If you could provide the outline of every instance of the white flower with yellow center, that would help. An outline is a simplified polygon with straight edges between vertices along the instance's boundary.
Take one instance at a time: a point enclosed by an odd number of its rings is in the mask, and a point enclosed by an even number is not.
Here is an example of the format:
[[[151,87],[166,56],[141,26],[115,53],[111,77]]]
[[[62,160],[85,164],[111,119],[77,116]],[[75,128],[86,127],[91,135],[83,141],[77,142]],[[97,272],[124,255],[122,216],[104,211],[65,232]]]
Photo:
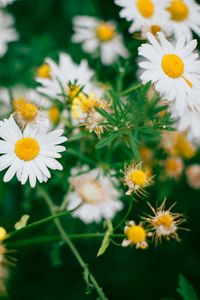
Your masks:
[[[160,17],[160,15],[158,15],[151,19],[142,26],[141,27],[142,38],[146,39],[147,37],[147,33],[149,32],[156,36],[158,32],[162,32],[165,36],[166,37],[171,37],[173,32],[172,29],[172,27],[169,21],[169,18],[167,17]]]
[[[83,87],[86,93],[90,92],[94,88],[94,84],[92,83],[92,79],[94,75],[94,71],[90,69],[86,60],[82,60],[79,65],[73,62],[69,54],[61,53],[59,58],[59,62],[58,64],[51,59],[50,58],[46,59],[46,62],[50,68],[50,78],[38,77],[36,79],[41,85],[36,89],[41,93],[52,99],[57,99],[63,102],[65,97],[69,97],[71,101],[75,95],[76,96],[80,91]]]
[[[115,186],[116,182],[109,177],[104,175],[102,169],[94,169],[94,170],[86,172],[80,175],[72,176],[69,180],[70,184],[74,190],[74,191],[67,195],[68,204],[66,209],[72,210],[78,208],[73,212],[73,216],[80,218],[83,222],[88,223],[94,222],[99,223],[103,219],[112,219],[118,211],[122,209],[123,205],[119,199],[120,197],[120,193]]]
[[[130,194],[135,193],[139,195],[144,195],[146,194],[144,190],[146,187],[152,184],[152,178],[150,170],[146,170],[142,167],[142,163],[137,164],[133,163],[131,163],[126,169],[124,173],[124,177],[123,180],[124,184],[128,187],[128,191],[125,193],[128,195],[132,195]]]
[[[72,36],[72,41],[76,43],[82,43],[83,50],[88,53],[93,54],[97,56],[100,55],[101,60],[103,64],[107,65],[111,65],[112,63],[116,61],[119,56],[126,58],[128,57],[128,52],[123,43],[122,36],[117,33],[117,29],[115,23],[110,21],[109,22],[105,22],[96,18],[88,16],[76,16],[73,21],[75,34]]]
[[[137,224],[133,221],[129,221],[127,225],[124,229],[124,232],[126,236],[126,239],[123,240],[122,245],[123,247],[127,247],[130,245],[135,245],[137,249],[145,249],[148,247],[147,238],[149,235],[149,234],[142,225],[143,224],[135,225]]]
[[[132,23],[129,30],[132,34],[132,32],[142,31],[143,28],[149,25],[150,22],[156,18],[159,18],[160,20],[169,18],[169,14],[166,10],[166,9],[169,5],[169,1],[167,0],[163,1],[157,0],[115,0],[115,3],[121,7],[123,8],[120,12],[120,17],[124,18],[128,21],[131,21]],[[154,25],[158,25],[160,24],[156,24]]]
[[[196,33],[196,34],[200,36],[200,5],[199,5],[193,0],[171,0],[167,10],[170,14],[170,25],[172,28],[174,34],[177,39],[183,36],[185,37],[187,41],[193,40],[192,39],[192,31]]]
[[[18,35],[14,28],[13,29],[14,20],[12,16],[0,10],[0,57],[1,57],[7,52],[7,48],[8,48],[7,44],[18,39]]]
[[[139,55],[145,58],[147,60],[139,63],[140,67],[144,70],[140,77],[144,85],[145,84],[151,81],[155,86],[155,90],[160,94],[161,98],[171,102],[172,100],[175,109],[179,116],[182,116],[188,105],[192,105],[193,100],[189,103],[191,99],[198,99],[198,95],[200,95],[200,60],[198,60],[198,54],[193,53],[193,51],[197,45],[197,41],[193,40],[186,45],[184,36],[177,41],[176,45],[174,45],[168,41],[166,39],[161,31],[158,35],[160,42],[150,33],[147,34],[150,44],[143,44],[139,49]]]
[[[55,159],[61,157],[60,153],[67,149],[63,146],[59,145],[67,141],[66,137],[62,136],[64,130],[55,130],[48,133],[46,128],[43,127],[37,130],[27,125],[23,133],[16,123],[12,115],[10,118],[1,122],[0,127],[0,155],[0,171],[8,168],[4,177],[4,182],[9,182],[16,174],[17,178],[23,186],[28,179],[32,188],[36,186],[36,179],[40,182],[46,182],[51,175],[48,169],[57,170],[62,170],[63,168],[61,164]]]
[[[103,133],[104,129],[104,127],[101,123],[105,120],[103,116],[98,112],[97,113],[96,108],[100,108],[108,112],[110,107],[109,102],[98,97],[93,93],[90,93],[88,96],[82,93],[81,92],[78,96],[73,99],[72,104],[71,110],[72,112],[72,117],[76,120],[80,122],[80,124],[86,126],[86,127],[90,132],[94,132],[99,136]]]
[[[172,213],[171,210],[172,209],[174,205],[172,205],[167,211],[165,208],[166,200],[164,200],[160,207],[156,209],[155,209],[149,204],[150,207],[154,215],[152,216],[148,216],[144,218],[147,222],[149,225],[149,227],[155,237],[156,242],[162,238],[163,237],[169,240],[171,237],[177,239],[175,240],[179,240],[178,233],[177,235],[178,226],[184,222],[185,220],[181,214],[177,213]]]

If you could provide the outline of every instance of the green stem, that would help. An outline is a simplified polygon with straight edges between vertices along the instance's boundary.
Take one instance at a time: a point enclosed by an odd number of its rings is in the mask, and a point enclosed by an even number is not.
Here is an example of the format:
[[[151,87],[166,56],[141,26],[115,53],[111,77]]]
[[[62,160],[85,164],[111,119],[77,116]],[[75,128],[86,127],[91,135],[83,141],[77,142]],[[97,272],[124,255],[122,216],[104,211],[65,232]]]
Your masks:
[[[107,298],[104,293],[102,289],[98,284],[96,280],[90,271],[88,267],[72,242],[68,235],[65,231],[59,219],[57,217],[54,221],[57,228],[62,238],[66,243],[75,257],[78,262],[83,269],[84,277],[88,285],[91,283],[89,282],[91,282],[95,289],[101,300],[107,300]],[[51,200],[48,194],[44,190],[40,188],[39,192],[46,202],[52,215],[54,215],[55,211],[54,205]]]
[[[134,91],[141,87],[141,84],[136,84],[134,85],[128,89],[123,92],[118,95],[120,96],[126,96],[130,94]]]

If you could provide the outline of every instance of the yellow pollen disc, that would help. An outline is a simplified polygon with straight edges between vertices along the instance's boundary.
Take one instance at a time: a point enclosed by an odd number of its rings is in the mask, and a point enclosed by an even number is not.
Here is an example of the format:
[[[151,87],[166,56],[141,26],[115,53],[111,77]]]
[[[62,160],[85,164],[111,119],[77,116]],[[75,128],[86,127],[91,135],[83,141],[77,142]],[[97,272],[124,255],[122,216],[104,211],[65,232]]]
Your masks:
[[[102,42],[107,42],[111,40],[115,37],[116,33],[115,28],[113,25],[107,23],[103,23],[97,27],[96,30],[96,35],[98,39]]]
[[[31,103],[28,102],[24,104],[21,109],[21,114],[23,118],[27,121],[33,121],[36,117],[38,113],[38,109],[37,106]]]
[[[184,158],[189,159],[193,157],[196,153],[196,150],[194,146],[189,142],[184,134],[178,133],[177,132],[176,139],[176,140],[174,148],[175,153],[179,154],[181,156]]]
[[[163,70],[166,74],[167,75],[172,78],[179,78],[182,74],[184,70],[184,64],[181,58],[178,56],[174,54],[167,54],[163,56],[162,62],[162,66]]]
[[[135,244],[140,243],[144,241],[145,241],[146,237],[146,232],[142,226],[138,225],[133,225],[135,226],[132,226],[128,228],[127,228],[126,232],[125,232],[128,238],[131,242]]]
[[[28,138],[23,138],[18,141],[17,142],[15,146],[15,152],[18,157],[22,160],[27,161],[33,160],[34,158],[38,156],[40,149],[39,143],[34,139],[32,138],[26,137]]]
[[[134,170],[130,172],[129,176],[129,180],[131,180],[133,184],[138,185],[144,187],[147,181],[147,179],[146,175],[143,171],[139,170]]]
[[[58,123],[59,119],[59,111],[57,107],[51,107],[48,112],[50,122],[54,124]]]
[[[51,78],[51,67],[47,64],[46,63],[42,65],[37,69],[37,77],[49,79]]]
[[[161,32],[161,27],[158,25],[152,25],[150,29],[150,32],[154,35],[155,35],[159,32]]]
[[[189,9],[185,2],[182,0],[172,0],[171,3],[170,7],[167,10],[170,12],[172,20],[179,22],[184,20],[187,19],[187,18],[189,14]]]
[[[141,15],[145,18],[151,18],[154,12],[154,5],[152,1],[150,0],[138,0],[137,3],[137,7]]]
[[[169,171],[177,171],[175,170],[179,169],[179,165],[178,161],[174,158],[168,158],[166,164],[166,169]]]
[[[13,102],[13,105],[14,111],[18,112],[21,111],[22,107],[24,106],[27,101],[23,98],[17,98],[19,99],[15,99]]]
[[[7,231],[4,229],[6,228],[0,227],[0,242],[2,242],[7,236]]]
[[[170,229],[170,228],[173,223],[173,217],[171,216],[167,213],[163,213],[162,215],[158,216],[154,222],[154,226],[163,226],[168,229]]]

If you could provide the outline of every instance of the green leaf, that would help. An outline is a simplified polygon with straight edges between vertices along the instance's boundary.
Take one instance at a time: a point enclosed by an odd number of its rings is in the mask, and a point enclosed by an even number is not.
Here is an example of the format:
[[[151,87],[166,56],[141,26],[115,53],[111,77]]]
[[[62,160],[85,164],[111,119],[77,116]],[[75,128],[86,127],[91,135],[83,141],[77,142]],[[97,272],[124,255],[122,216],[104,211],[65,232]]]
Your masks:
[[[113,141],[119,134],[117,133],[119,132],[114,132],[113,134],[113,132],[109,134],[104,138],[102,139],[96,144],[95,148],[98,149],[102,148]]]
[[[104,227],[107,227],[107,230],[104,237],[100,248],[97,254],[97,257],[102,255],[103,254],[104,254],[108,247],[110,243],[110,237],[113,233],[113,226],[111,221],[110,220],[106,220],[104,223]]]
[[[177,292],[181,295],[183,300],[199,300],[193,287],[182,274],[180,274],[179,279],[179,285],[177,289]]]
[[[26,226],[28,221],[30,217],[30,215],[23,215],[19,221],[14,225],[16,226],[14,226],[16,230],[18,230]]]

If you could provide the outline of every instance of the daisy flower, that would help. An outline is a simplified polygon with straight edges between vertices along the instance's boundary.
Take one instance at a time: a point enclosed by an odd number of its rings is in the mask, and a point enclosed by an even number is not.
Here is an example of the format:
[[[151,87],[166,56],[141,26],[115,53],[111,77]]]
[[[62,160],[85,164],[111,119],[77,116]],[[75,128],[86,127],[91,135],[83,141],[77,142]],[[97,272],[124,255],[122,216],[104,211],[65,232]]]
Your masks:
[[[39,131],[27,125],[23,133],[12,116],[10,118],[1,122],[0,127],[0,153],[2,154],[0,157],[0,171],[8,168],[3,178],[4,182],[9,182],[16,174],[17,178],[21,183],[23,185],[29,180],[31,188],[35,187],[37,179],[40,183],[45,182],[51,177],[51,175],[48,169],[57,170],[62,170],[63,168],[61,164],[55,159],[61,157],[60,153],[67,149],[63,146],[59,145],[67,141],[66,137],[62,136],[64,130],[56,130],[48,133],[46,128],[42,127]]]
[[[158,15],[151,19],[142,26],[141,29],[142,38],[146,39],[147,37],[147,33],[149,32],[156,36],[158,32],[162,32],[165,36],[166,37],[171,37],[173,32],[172,27],[170,24],[168,16],[166,17],[161,17]]]
[[[80,218],[83,222],[87,224],[93,222],[99,223],[103,219],[112,219],[118,211],[122,209],[123,205],[119,199],[121,195],[115,186],[117,183],[108,176],[104,175],[102,169],[95,169],[91,171],[83,171],[85,172],[76,176],[73,170],[74,175],[69,179],[70,185],[75,190],[67,195],[67,199],[68,203],[67,208],[69,210],[77,209],[72,213],[74,217]]]
[[[108,102],[108,101],[102,99],[97,97],[94,93],[90,93],[87,97],[85,94],[81,93],[80,92],[79,96],[74,98],[72,102],[72,106],[71,109],[72,113],[72,117],[80,122],[80,124],[85,126],[89,131],[90,132],[94,132],[99,136],[103,133],[104,129],[104,126],[100,124],[106,119],[103,116],[96,111],[96,108],[100,108],[109,111],[110,106]]]
[[[182,175],[183,169],[184,168],[183,161],[180,157],[168,157],[165,162],[165,167],[166,173],[168,177],[177,179],[178,178]]]
[[[194,164],[192,165],[187,167],[186,171],[186,175],[189,186],[194,189],[200,189],[200,165],[198,164]]]
[[[137,224],[133,221],[129,221],[125,227],[124,230],[125,236],[126,234],[126,239],[123,240],[122,245],[123,247],[127,247],[130,245],[135,245],[138,250],[138,248],[142,249],[146,249],[148,247],[147,238],[149,235],[145,229],[142,225],[143,224],[135,225]]]
[[[186,45],[184,36],[179,39],[175,45],[168,42],[161,31],[158,35],[160,42],[150,33],[147,34],[150,44],[143,44],[139,49],[139,55],[145,58],[146,60],[139,63],[139,66],[144,69],[144,70],[140,77],[143,84],[151,81],[155,86],[155,90],[160,94],[161,98],[171,102],[172,101],[178,115],[182,116],[188,105],[193,104],[193,99],[190,103],[191,98],[198,99],[200,92],[199,84],[200,85],[199,77],[200,75],[200,60],[197,60],[198,54],[193,53],[193,51],[197,45],[197,41],[193,40]]]
[[[75,43],[82,43],[82,47],[85,52],[90,53],[97,55],[99,54],[101,59],[102,63],[106,65],[110,65],[117,60],[119,56],[126,58],[128,57],[128,52],[123,43],[122,36],[117,33],[117,29],[115,23],[111,21],[105,22],[96,18],[88,16],[76,16],[73,21],[75,34],[73,35],[72,40]]]
[[[90,69],[86,60],[82,60],[79,65],[73,62],[69,54],[61,53],[59,59],[59,63],[57,64],[51,58],[46,59],[46,62],[50,68],[49,74],[49,78],[40,77],[42,76],[36,78],[37,82],[41,84],[36,90],[41,93],[52,99],[57,99],[64,103],[64,98],[68,96],[71,101],[84,87],[84,92],[87,93],[95,88],[100,93],[101,93],[100,89],[99,89],[92,83],[92,79],[94,75],[94,71]]]
[[[4,55],[7,51],[8,46],[6,45],[10,42],[14,41],[18,39],[18,35],[14,28],[13,29],[14,20],[12,16],[0,10],[0,29],[1,27],[0,34],[0,57],[4,56]]]
[[[121,7],[123,8],[120,12],[120,17],[132,22],[131,26],[130,27],[129,32],[133,33],[134,32],[140,31],[144,28],[148,26],[149,26],[150,22],[151,22],[157,18],[160,20],[165,19],[166,21],[169,17],[169,13],[165,10],[169,6],[169,2],[168,0],[164,1],[156,0],[115,0],[115,3]],[[160,25],[158,24],[162,22],[157,23],[158,23],[154,25]]]
[[[144,188],[145,188],[151,184],[152,184],[152,177],[150,174],[149,170],[147,170],[143,169],[142,164],[143,163],[135,164],[136,163],[131,163],[126,169],[124,173],[124,177],[123,180],[124,184],[128,187],[128,191],[126,193],[127,195],[131,195],[133,192],[139,195],[145,195],[145,193]]]
[[[196,33],[196,34],[200,36],[200,5],[199,5],[193,0],[170,0],[170,4],[167,9],[167,10],[170,14],[170,26],[176,38],[177,39],[178,39],[183,36],[185,37],[187,41],[193,40],[192,39],[192,31]]]
[[[149,227],[155,237],[156,242],[162,239],[162,237],[166,238],[168,240],[171,238],[175,238],[173,239],[179,240],[178,234],[177,232],[179,228],[177,227],[181,224],[185,221],[185,220],[181,214],[177,213],[172,213],[171,210],[175,204],[170,207],[170,208],[166,210],[165,208],[166,202],[166,200],[164,200],[160,207],[156,209],[155,209],[149,204],[150,207],[154,215],[152,216],[150,215],[144,218],[147,222],[149,225]]]

